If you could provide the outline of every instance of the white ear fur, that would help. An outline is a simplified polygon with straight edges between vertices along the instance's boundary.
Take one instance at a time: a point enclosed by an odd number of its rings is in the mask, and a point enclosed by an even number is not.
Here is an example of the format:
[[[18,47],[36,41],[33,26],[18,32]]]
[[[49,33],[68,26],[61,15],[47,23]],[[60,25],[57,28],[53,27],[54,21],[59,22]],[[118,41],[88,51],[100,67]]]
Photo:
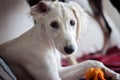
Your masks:
[[[40,18],[40,14],[37,12],[36,5],[32,7],[30,13],[31,16],[32,14],[33,18],[34,20],[35,18],[35,20]]]
[[[87,14],[85,12],[80,6],[80,5],[75,2],[70,1],[69,3],[75,14],[77,18],[77,22],[78,20],[77,25],[76,38],[77,42],[79,42],[82,37],[83,39],[83,36],[86,30],[87,19],[85,18],[87,18]]]

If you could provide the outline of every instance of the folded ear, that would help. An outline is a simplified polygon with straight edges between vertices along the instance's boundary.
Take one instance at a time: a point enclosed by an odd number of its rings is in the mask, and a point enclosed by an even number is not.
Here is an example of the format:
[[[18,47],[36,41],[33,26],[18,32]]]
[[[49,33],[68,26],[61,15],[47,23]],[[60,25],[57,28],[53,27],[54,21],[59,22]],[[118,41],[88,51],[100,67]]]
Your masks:
[[[87,18],[87,14],[85,13],[84,9],[81,8],[80,5],[75,2],[70,1],[69,4],[71,7],[74,13],[76,18],[77,18],[77,24],[76,35],[76,39],[78,43],[79,41],[83,36],[84,32],[85,33],[87,21],[86,18]]]
[[[40,1],[38,4],[32,7],[31,12],[30,12],[34,19],[38,19],[43,16],[50,11],[50,7],[47,2],[43,1]]]

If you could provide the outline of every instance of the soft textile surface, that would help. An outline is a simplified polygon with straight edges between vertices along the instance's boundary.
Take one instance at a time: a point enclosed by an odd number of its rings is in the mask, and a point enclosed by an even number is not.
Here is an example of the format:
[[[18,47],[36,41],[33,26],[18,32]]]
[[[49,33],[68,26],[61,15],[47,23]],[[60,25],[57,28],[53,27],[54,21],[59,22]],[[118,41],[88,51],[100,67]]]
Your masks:
[[[16,78],[12,72],[4,61],[0,58],[0,80],[16,80]]]
[[[86,60],[97,60],[103,62],[104,64],[105,65],[111,69],[119,73],[120,73],[120,49],[119,49],[115,47],[110,49],[109,49],[106,55],[103,55],[99,53],[94,54],[84,55],[84,56],[77,59],[79,63],[80,62]],[[69,63],[65,60],[62,61],[63,66],[67,66],[68,64]]]

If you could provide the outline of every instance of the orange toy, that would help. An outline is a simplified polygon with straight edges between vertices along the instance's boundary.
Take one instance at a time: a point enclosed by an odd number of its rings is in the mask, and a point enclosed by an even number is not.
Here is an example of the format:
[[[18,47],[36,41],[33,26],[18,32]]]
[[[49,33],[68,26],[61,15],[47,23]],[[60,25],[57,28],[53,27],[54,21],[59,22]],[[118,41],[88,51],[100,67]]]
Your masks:
[[[100,68],[91,68],[87,70],[85,74],[86,80],[106,80],[105,77],[105,75],[102,69]]]

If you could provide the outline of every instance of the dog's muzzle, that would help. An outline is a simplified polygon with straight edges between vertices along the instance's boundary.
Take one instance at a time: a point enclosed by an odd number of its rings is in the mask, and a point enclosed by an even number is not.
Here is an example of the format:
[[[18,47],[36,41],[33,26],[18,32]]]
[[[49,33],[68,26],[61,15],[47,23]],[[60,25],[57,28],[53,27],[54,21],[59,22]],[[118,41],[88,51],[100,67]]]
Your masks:
[[[71,54],[75,51],[75,47],[71,45],[67,46],[66,47],[65,45],[64,50],[67,54]]]

